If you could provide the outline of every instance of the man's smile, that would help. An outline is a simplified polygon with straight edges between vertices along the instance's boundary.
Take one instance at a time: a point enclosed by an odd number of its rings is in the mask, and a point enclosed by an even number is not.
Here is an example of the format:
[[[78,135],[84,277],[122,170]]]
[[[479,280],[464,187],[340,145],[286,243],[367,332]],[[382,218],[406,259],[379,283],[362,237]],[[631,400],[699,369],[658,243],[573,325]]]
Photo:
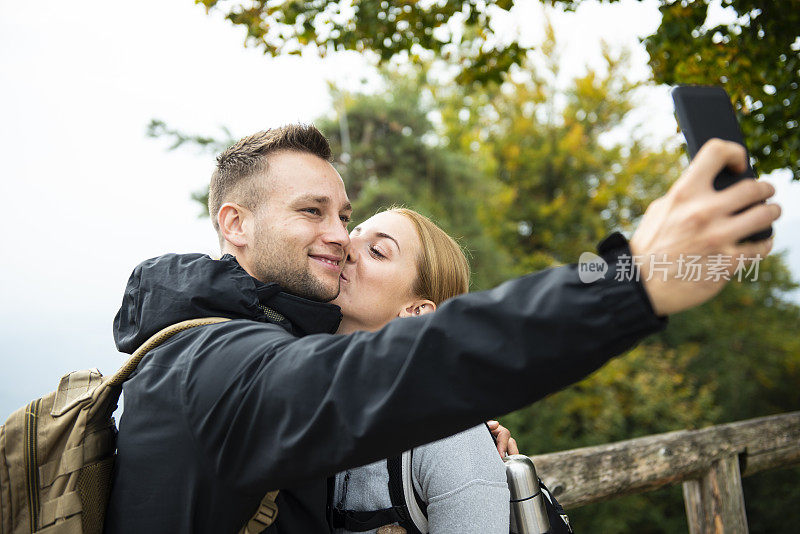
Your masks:
[[[341,267],[343,258],[340,256],[324,254],[309,254],[309,257],[317,262],[327,269],[334,271],[338,273],[341,271]]]

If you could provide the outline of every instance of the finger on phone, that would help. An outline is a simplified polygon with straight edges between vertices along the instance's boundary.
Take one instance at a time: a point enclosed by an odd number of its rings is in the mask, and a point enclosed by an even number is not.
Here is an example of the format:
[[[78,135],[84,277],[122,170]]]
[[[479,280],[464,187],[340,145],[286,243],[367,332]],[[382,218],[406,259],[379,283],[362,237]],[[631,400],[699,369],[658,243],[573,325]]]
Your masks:
[[[737,245],[735,251],[733,260],[737,263],[737,267],[740,262],[744,268],[749,268],[754,261],[759,261],[767,256],[770,252],[774,243],[774,237],[757,242],[747,242]]]
[[[759,203],[768,199],[775,194],[775,188],[770,184],[766,182],[759,182],[754,179],[745,179],[736,183],[717,193],[718,204],[722,213],[729,214],[735,213],[751,205]]]
[[[516,441],[514,438],[510,438],[508,444],[508,454],[512,455],[516,454],[520,454],[518,446]]]
[[[769,227],[774,221],[780,217],[781,209],[779,205],[774,204],[760,204],[753,206],[738,214],[732,216],[728,218],[726,233],[726,237],[732,241],[738,241],[746,237]]]
[[[712,138],[702,146],[688,168],[686,176],[691,176],[692,182],[696,179],[711,185],[721,170],[727,167],[736,172],[743,172],[746,168],[746,148],[739,143]]]

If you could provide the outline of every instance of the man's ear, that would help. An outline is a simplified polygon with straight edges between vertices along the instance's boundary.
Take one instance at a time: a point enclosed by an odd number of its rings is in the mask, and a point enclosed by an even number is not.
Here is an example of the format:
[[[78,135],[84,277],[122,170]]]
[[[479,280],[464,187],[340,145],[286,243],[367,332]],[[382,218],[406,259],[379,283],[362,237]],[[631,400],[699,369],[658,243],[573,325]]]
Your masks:
[[[403,308],[398,315],[400,317],[406,317],[419,316],[436,311],[436,304],[427,299],[420,299],[410,303]]]
[[[226,242],[236,248],[241,248],[249,245],[251,236],[250,227],[252,223],[252,214],[248,209],[232,202],[226,202],[221,206],[217,216],[217,220],[222,238]]]

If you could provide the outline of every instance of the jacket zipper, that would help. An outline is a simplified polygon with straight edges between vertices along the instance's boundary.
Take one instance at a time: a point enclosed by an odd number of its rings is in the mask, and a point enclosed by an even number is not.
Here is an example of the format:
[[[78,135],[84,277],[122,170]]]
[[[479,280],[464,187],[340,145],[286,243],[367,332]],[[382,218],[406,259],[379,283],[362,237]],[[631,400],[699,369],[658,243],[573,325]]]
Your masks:
[[[30,515],[30,528],[31,534],[35,532],[38,524],[39,506],[39,481],[38,472],[37,449],[38,419],[41,399],[37,399],[29,404],[25,413],[25,439],[26,443],[25,456],[25,462],[27,473],[28,500]]]

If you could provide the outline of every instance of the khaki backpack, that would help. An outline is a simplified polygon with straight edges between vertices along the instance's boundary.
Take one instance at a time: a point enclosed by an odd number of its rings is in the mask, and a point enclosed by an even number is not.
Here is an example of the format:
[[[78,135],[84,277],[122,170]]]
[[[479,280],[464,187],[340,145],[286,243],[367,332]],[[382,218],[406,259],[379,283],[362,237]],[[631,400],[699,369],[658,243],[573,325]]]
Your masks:
[[[144,355],[174,335],[190,328],[222,322],[229,319],[212,317],[185,321],[170,326],[156,333],[143,344],[115,374],[104,378],[97,369],[72,372],[62,377],[57,390],[14,412],[0,429],[0,533],[5,534],[39,533],[56,534],[100,534],[103,530],[103,524],[110,491],[116,447],[116,427],[112,414],[116,408],[123,384],[136,368]],[[267,528],[278,516],[275,501],[278,491],[266,495],[256,513],[241,530],[242,534],[258,533]]]

